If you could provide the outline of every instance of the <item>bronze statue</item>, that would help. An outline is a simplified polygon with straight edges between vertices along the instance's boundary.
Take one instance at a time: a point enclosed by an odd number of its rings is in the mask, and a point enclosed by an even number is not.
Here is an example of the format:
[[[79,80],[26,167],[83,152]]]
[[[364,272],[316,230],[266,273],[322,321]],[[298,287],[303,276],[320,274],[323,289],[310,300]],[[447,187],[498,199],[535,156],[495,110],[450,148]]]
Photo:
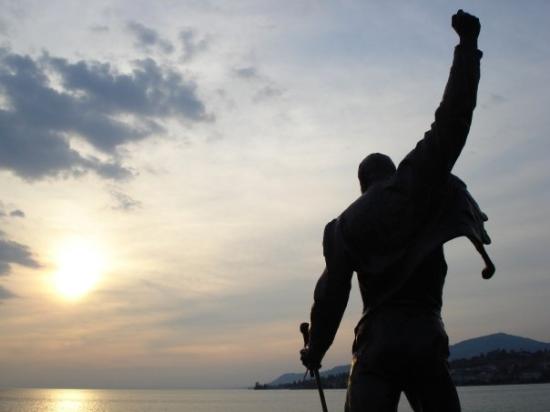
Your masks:
[[[347,304],[353,272],[357,273],[360,291],[364,306],[363,315],[356,328],[346,404],[346,411],[396,411],[400,395],[403,391],[415,411],[452,412],[461,410],[459,400],[448,370],[447,359],[449,355],[448,338],[441,319],[442,294],[447,268],[443,250],[443,243],[460,236],[467,236],[485,261],[484,278],[491,278],[495,269],[483,246],[491,242],[482,224],[487,218],[461,181],[451,171],[466,141],[475,107],[482,53],[477,47],[480,24],[478,18],[460,10],[452,18],[452,26],[461,39],[454,52],[454,58],[446,88],[431,128],[396,168],[388,156],[376,153],[368,156],[360,163],[358,174],[362,195],[339,216],[325,227],[323,245],[326,267],[315,288],[311,319],[309,346],[301,351],[302,362],[310,370],[318,369],[324,355],[332,343]]]

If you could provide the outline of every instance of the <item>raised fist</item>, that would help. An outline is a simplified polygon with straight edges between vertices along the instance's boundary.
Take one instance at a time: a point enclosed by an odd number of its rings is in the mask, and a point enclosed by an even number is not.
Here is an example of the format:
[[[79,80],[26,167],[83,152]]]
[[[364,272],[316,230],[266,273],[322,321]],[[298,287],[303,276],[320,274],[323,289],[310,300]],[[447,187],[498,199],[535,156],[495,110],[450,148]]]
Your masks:
[[[480,31],[480,23],[478,18],[472,15],[467,13],[460,9],[457,13],[452,16],[452,27],[460,37],[461,43],[476,42]]]

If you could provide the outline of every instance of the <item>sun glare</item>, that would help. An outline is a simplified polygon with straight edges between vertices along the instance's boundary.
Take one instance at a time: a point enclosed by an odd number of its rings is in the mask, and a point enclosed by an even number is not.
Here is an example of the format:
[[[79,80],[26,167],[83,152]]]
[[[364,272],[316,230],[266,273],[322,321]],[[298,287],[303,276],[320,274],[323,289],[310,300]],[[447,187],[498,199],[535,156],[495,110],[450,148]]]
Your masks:
[[[73,300],[79,299],[92,289],[99,279],[104,269],[104,263],[103,255],[94,243],[81,239],[72,239],[64,244],[60,248],[56,258],[57,264],[57,270],[54,276],[54,285],[57,292],[66,299]]]

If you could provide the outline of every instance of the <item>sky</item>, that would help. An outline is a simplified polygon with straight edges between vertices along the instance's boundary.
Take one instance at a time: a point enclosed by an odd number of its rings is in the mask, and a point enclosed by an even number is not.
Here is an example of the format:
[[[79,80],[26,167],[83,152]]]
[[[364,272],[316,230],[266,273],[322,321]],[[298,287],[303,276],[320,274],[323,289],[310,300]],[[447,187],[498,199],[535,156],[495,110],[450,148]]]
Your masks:
[[[489,217],[486,227],[494,242],[487,248],[498,269],[493,280],[481,280],[482,261],[466,239],[454,240],[444,247],[449,268],[444,295],[443,317],[451,343],[500,331],[550,342],[550,254],[550,184],[549,171],[550,94],[549,3],[544,1],[282,1],[4,1],[0,2],[0,331],[0,387],[180,388],[244,387],[303,369],[297,356],[302,342],[297,326],[309,317],[314,283],[324,267],[321,243],[324,226],[360,195],[356,174],[358,163],[370,152],[385,152],[398,163],[429,128],[444,88],[457,38],[450,25],[451,16],[459,7],[478,16],[482,25],[479,46],[483,53],[478,101],[467,145],[454,168]],[[322,363],[327,367],[349,363],[354,326],[362,313],[356,282],[338,336]]]

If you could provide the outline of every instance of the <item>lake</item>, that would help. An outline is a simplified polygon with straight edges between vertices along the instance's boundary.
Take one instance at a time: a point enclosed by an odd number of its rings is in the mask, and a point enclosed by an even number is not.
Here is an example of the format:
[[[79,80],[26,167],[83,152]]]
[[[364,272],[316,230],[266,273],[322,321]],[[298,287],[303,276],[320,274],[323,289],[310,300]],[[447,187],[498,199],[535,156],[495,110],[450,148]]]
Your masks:
[[[114,390],[70,389],[0,389],[0,412],[158,412],[303,412],[322,411],[317,392],[309,390],[290,390],[264,391],[242,390]],[[463,412],[550,412],[550,384],[533,385],[488,386],[466,387],[458,388]],[[329,411],[343,411],[345,390],[331,390],[325,392]],[[410,412],[411,410],[403,396],[398,412]]]

